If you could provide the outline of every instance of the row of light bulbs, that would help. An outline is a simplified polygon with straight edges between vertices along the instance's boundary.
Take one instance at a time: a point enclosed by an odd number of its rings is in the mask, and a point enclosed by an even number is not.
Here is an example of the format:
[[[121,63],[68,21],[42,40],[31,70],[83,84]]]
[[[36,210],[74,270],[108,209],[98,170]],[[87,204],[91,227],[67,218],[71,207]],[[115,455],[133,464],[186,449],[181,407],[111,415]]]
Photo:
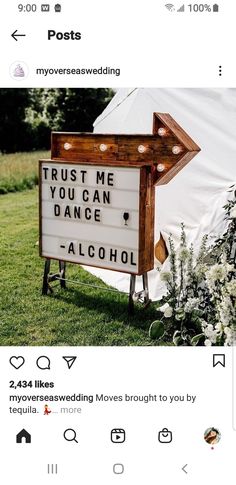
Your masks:
[[[180,145],[174,145],[172,149],[172,153],[175,155],[179,155],[183,150],[183,147]],[[167,129],[163,127],[160,127],[157,132],[159,136],[164,137],[168,135],[169,134]],[[145,153],[148,149],[149,148],[142,144],[140,145],[139,145],[137,149],[140,154],[141,154]],[[159,163],[156,168],[158,172],[163,172],[165,169],[165,165],[161,163]],[[107,144],[101,143],[103,144],[100,144],[99,148],[101,152],[105,152],[108,148]],[[71,144],[67,142],[67,143],[64,144],[64,149],[68,151],[72,148]]]
[[[182,146],[178,145],[177,145],[172,148],[172,153],[176,155],[180,154],[183,150]],[[141,152],[141,154],[146,152],[148,148],[147,147],[143,145],[139,145],[137,149],[140,154]],[[101,152],[105,152],[108,148],[109,147],[105,144],[100,144],[99,148]],[[70,143],[65,143],[64,145],[64,149],[68,151],[69,150],[73,147],[72,146]]]

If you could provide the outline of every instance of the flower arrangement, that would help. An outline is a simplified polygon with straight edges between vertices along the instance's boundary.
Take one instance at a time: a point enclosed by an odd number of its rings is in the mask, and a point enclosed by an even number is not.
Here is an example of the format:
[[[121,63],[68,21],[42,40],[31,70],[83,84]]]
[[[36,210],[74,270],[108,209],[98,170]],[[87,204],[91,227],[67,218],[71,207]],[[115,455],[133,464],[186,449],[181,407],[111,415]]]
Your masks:
[[[207,346],[216,345],[231,345],[233,341],[233,333],[236,322],[236,189],[231,187],[234,197],[224,206],[227,225],[226,232],[209,247],[208,242],[208,236],[204,236],[197,255],[195,255],[193,244],[189,248],[186,241],[186,236],[184,224],[182,224],[180,245],[177,251],[170,235],[169,239],[170,255],[169,253],[170,267],[169,271],[161,272],[161,278],[165,283],[167,292],[162,301],[162,305],[157,308],[159,318],[150,325],[149,334],[151,338],[159,338],[164,336],[167,320],[173,330],[173,345],[203,345]]]

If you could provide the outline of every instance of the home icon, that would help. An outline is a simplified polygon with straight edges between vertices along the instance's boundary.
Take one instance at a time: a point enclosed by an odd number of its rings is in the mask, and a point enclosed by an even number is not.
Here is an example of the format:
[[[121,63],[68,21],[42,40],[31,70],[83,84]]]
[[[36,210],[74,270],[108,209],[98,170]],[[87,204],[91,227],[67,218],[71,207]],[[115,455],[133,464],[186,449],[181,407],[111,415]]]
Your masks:
[[[61,5],[60,4],[56,4],[54,7],[55,12],[61,12]]]
[[[24,441],[26,443],[31,443],[31,435],[24,429],[22,429],[16,436],[16,442],[18,443],[22,443]]]

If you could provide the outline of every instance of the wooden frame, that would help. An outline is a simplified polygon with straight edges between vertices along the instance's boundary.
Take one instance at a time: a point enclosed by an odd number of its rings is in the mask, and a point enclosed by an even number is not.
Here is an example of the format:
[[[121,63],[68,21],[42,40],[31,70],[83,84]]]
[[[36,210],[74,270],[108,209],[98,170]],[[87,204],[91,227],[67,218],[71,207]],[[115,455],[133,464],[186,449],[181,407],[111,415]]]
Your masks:
[[[41,160],[39,166],[39,192],[40,202],[39,206],[40,220],[40,256],[48,258],[62,260],[61,256],[57,258],[43,255],[42,240],[42,209],[41,205],[42,197],[41,190],[42,180],[41,171],[42,163],[54,164],[67,163],[78,165],[113,167],[131,167],[140,169],[140,182],[139,193],[140,197],[139,208],[139,233],[138,266],[137,272],[123,271],[136,275],[142,275],[154,268],[154,223],[155,201],[155,185],[161,185],[169,182],[200,150],[198,146],[170,115],[165,113],[153,113],[153,134],[120,135],[110,134],[77,133],[52,132],[51,155],[51,160]],[[115,271],[121,271],[121,269],[109,268],[105,265],[104,269],[111,269]],[[76,264],[90,264],[77,261]],[[63,260],[68,261],[64,256]]]

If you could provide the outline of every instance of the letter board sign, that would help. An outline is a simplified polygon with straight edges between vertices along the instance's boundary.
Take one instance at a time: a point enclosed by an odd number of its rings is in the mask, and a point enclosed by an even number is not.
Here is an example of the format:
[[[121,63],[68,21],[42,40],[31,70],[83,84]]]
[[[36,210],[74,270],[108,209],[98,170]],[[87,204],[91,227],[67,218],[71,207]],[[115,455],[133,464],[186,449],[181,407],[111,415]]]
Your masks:
[[[41,162],[40,176],[41,182],[41,234],[42,256],[50,258],[137,274],[152,268],[154,258],[144,267],[143,255],[141,251],[143,243],[140,233],[143,228],[143,217],[147,211],[146,203],[151,202],[152,185],[146,183],[147,173],[146,168],[134,167],[80,165],[76,163],[50,162]],[[150,237],[151,246],[153,254],[153,241]]]

